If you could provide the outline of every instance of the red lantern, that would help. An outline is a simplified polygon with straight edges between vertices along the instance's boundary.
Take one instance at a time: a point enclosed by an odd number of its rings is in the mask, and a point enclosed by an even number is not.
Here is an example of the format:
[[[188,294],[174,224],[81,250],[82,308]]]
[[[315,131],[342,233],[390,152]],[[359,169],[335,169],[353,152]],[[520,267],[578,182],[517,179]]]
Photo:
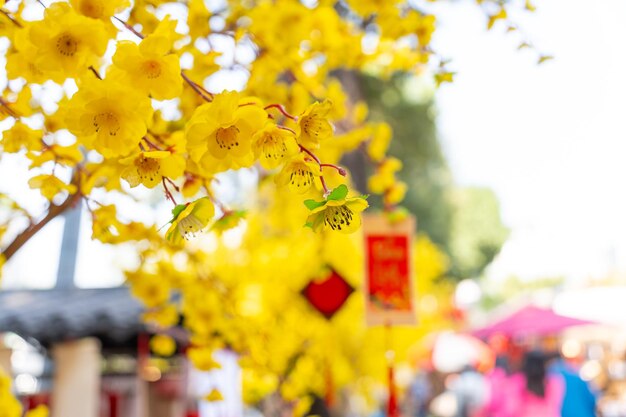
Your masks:
[[[321,280],[312,280],[301,292],[302,294],[313,307],[328,319],[331,319],[344,304],[350,295],[354,292],[354,288],[340,275],[334,269],[330,269],[329,274]]]

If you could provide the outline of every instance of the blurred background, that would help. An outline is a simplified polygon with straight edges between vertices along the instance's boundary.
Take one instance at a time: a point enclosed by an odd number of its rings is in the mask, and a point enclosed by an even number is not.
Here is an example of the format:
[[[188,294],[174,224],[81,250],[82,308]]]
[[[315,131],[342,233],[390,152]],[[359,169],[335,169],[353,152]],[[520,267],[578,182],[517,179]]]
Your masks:
[[[534,47],[555,57],[542,63],[502,26],[487,32],[484,14],[470,2],[438,2],[432,6],[440,17],[432,45],[443,57],[450,57],[455,81],[436,88],[431,74],[382,77],[365,74],[338,74],[349,94],[367,101],[372,120],[388,121],[394,131],[390,154],[404,162],[399,177],[410,185],[404,205],[417,218],[419,235],[426,237],[442,255],[441,265],[418,294],[418,313],[438,317],[403,354],[406,360],[395,369],[397,413],[404,416],[498,416],[488,394],[503,376],[523,372],[539,350],[541,366],[564,375],[568,391],[571,377],[587,387],[589,396],[603,416],[626,416],[626,206],[623,180],[626,176],[626,127],[623,116],[626,93],[626,53],[624,48],[626,3],[618,0],[554,0],[540,3],[535,13],[512,16]],[[217,358],[223,369],[208,372],[192,371],[180,349],[172,359],[152,358],[148,344],[150,331],[141,321],[142,307],[124,287],[124,270],[138,266],[139,258],[122,245],[113,248],[92,240],[89,221],[80,208],[52,222],[4,266],[0,297],[1,365],[12,369],[14,387],[28,409],[66,395],[54,392],[73,371],[62,372],[64,361],[82,359],[82,368],[100,376],[100,416],[200,416],[281,415],[271,404],[244,409],[237,358],[224,350]],[[377,384],[367,405],[355,394],[318,413],[355,416],[388,414],[389,392],[384,384]],[[229,202],[244,201],[259,179],[254,171],[224,175],[219,193]],[[116,203],[135,218],[154,223],[168,211],[158,194],[143,190],[138,194],[152,203],[146,209],[132,201],[122,200]],[[18,181],[3,184],[4,191],[34,213],[44,207],[36,191],[24,193]],[[0,166],[0,177],[27,176],[27,166],[5,157]],[[227,71],[216,76],[226,88],[240,88],[241,77]],[[218,388],[224,399],[205,401],[197,398],[209,388]],[[345,162],[353,172],[368,172],[357,158]],[[238,246],[243,230],[224,236],[230,246]],[[208,252],[218,245],[210,235],[205,242]],[[542,386],[549,390],[550,380],[546,375]],[[64,390],[80,389],[68,382]],[[365,183],[355,185],[365,193]]]

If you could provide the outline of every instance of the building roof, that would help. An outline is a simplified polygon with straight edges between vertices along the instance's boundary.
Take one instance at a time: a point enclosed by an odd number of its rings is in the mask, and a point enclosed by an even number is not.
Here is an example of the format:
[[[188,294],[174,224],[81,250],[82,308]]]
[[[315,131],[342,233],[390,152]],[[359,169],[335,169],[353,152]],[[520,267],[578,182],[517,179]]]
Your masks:
[[[56,342],[90,336],[99,338],[105,347],[125,346],[133,343],[139,331],[143,329],[140,318],[143,308],[139,301],[133,298],[126,287],[94,289],[9,290],[0,291],[0,332],[14,332],[26,339],[35,339],[44,346],[48,346]]]

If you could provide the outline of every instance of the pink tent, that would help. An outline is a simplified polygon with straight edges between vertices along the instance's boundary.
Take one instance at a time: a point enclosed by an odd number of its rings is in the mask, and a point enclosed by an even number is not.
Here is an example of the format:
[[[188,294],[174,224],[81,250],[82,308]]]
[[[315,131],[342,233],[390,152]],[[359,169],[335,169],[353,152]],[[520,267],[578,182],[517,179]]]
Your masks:
[[[492,324],[486,327],[473,330],[471,334],[480,338],[485,338],[495,334],[503,334],[510,337],[529,335],[547,335],[557,333],[568,327],[581,325],[594,324],[593,322],[559,315],[550,309],[541,308],[529,305],[517,311],[511,315]]]

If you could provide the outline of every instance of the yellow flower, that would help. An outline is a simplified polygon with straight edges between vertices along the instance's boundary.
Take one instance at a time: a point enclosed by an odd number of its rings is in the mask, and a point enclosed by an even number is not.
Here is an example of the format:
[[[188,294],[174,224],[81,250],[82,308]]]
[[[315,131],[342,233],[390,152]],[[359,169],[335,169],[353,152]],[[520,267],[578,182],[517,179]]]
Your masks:
[[[187,22],[189,29],[189,34],[192,38],[205,37],[209,35],[211,30],[209,24],[209,20],[211,17],[211,13],[206,7],[204,0],[190,0],[188,4],[189,6]]]
[[[39,154],[26,154],[32,161],[30,168],[40,166],[49,161],[54,161],[58,164],[73,167],[83,160],[83,155],[77,145],[76,143],[69,146],[63,146],[55,144],[48,146]]]
[[[204,402],[205,401],[212,402],[221,401],[224,399],[220,391],[215,388],[213,388],[208,394],[203,397]]]
[[[88,17],[96,19],[107,19],[131,5],[128,0],[70,0],[71,6],[81,14]]]
[[[361,223],[360,213],[368,207],[368,203],[364,197],[347,198],[348,189],[347,186],[342,184],[331,192],[325,201],[318,202],[313,200],[306,200],[305,204],[310,211],[306,225],[310,227],[315,231],[330,229],[339,231],[343,233],[353,233],[360,227]]]
[[[400,203],[404,198],[406,194],[407,190],[407,184],[401,181],[397,181],[388,188],[385,192],[383,199],[385,205],[394,205]]]
[[[26,149],[30,151],[39,150],[43,148],[42,135],[42,131],[32,129],[18,120],[10,129],[2,133],[2,138],[1,143],[5,152],[17,152],[22,149]]]
[[[395,9],[397,6],[398,0],[349,0],[348,3],[351,8],[356,12],[363,17],[367,17],[373,14],[381,14],[382,11],[386,9]]]
[[[298,119],[298,140],[301,145],[311,149],[317,149],[320,145],[320,141],[332,136],[333,132],[333,128],[327,118],[333,104],[328,99],[321,103],[316,102],[309,106]]]
[[[66,121],[69,131],[77,136],[80,142],[90,148],[94,148],[106,157],[123,156],[136,149],[141,138],[146,134],[147,124],[151,118],[152,110],[149,98],[131,88],[109,81],[101,81],[96,79],[81,88],[70,100],[67,105]]]
[[[208,371],[214,369],[218,369],[222,367],[218,362],[213,359],[213,349],[209,347],[205,346],[196,346],[194,347],[190,347],[187,351],[187,355],[189,359],[195,368],[201,371]]]
[[[232,229],[239,225],[246,215],[246,211],[228,211],[215,221],[215,222],[211,228],[211,231],[215,232],[220,235],[225,231]]]
[[[200,188],[207,182],[199,176],[187,172],[185,178],[181,191],[182,197],[190,198],[195,196],[200,190]],[[192,161],[188,161],[188,172],[189,170],[189,165],[195,165]]]
[[[201,84],[207,77],[220,69],[220,66],[214,60],[223,54],[217,51],[211,51],[207,53],[203,53],[192,47],[189,52],[193,55],[193,67],[185,72],[193,81]]]
[[[252,149],[256,158],[258,158],[261,165],[267,169],[272,169],[277,167],[287,159],[296,154],[299,150],[294,134],[288,130],[277,127],[274,123],[267,123],[264,128],[258,131],[253,137]]]
[[[454,77],[455,73],[454,72],[450,72],[443,70],[440,71],[434,74],[435,82],[437,87],[438,87],[443,83],[449,83],[453,82]]]
[[[415,32],[418,38],[418,40],[421,46],[425,46],[430,44],[431,38],[433,33],[435,29],[436,20],[435,16],[431,15],[420,15],[417,23],[415,26]]]
[[[346,115],[347,111],[346,103],[348,102],[346,92],[345,92],[341,83],[339,80],[333,78],[329,83],[325,94],[329,101],[333,104],[330,109],[329,116],[334,120],[339,120],[343,119]]]
[[[0,367],[0,416],[5,417],[18,417],[22,416],[22,404],[11,394],[11,385],[12,381],[9,375],[7,375]]]
[[[367,151],[368,155],[373,161],[377,162],[383,159],[388,148],[392,137],[392,131],[390,126],[386,123],[379,123],[373,126],[373,135],[367,147]]]
[[[26,413],[24,417],[48,417],[49,415],[49,410],[47,406],[43,405],[40,405],[35,408],[28,411]]]
[[[49,175],[44,174],[33,177],[28,181],[30,188],[34,189],[38,188],[43,196],[47,198],[50,202],[58,194],[65,191],[71,194],[75,193],[77,189],[75,185],[71,184],[66,184],[54,175]]]
[[[98,240],[104,243],[115,244],[131,241],[149,240],[154,241],[159,239],[158,232],[154,227],[150,227],[138,222],[121,223],[117,218],[115,206],[110,205],[99,207],[91,212],[92,221],[92,239]],[[150,307],[157,307],[168,300],[161,300],[160,304],[158,297]],[[149,289],[148,294],[154,291]]]
[[[125,167],[119,164],[119,160],[116,158],[114,159],[105,159],[101,162],[90,162],[86,163],[84,169],[80,171],[81,175],[81,192],[85,195],[90,194],[93,189],[101,187],[109,191],[120,189],[120,173]]]
[[[138,272],[127,272],[127,279],[130,285],[132,295],[140,300],[148,307],[150,308],[165,304],[170,299],[170,288],[166,281],[154,274]]]
[[[8,15],[0,16],[0,36],[6,37],[10,40],[13,40],[13,36],[16,32],[20,32],[16,29],[19,29],[17,25],[12,22]],[[21,24],[23,23],[23,19],[21,17],[17,17],[14,13],[13,18],[14,20]],[[18,12],[22,12],[19,9]]]
[[[168,37],[151,35],[146,38],[138,45],[130,41],[119,41],[117,50],[113,58],[114,68],[120,71],[112,71],[111,76],[123,83],[138,89],[158,100],[172,99],[180,95],[182,91],[182,81],[178,56],[174,54],[169,54],[170,44]]]
[[[69,77],[77,77],[84,73],[90,65],[96,65],[99,58],[104,55],[108,42],[107,32],[104,23],[78,14],[66,3],[53,3],[46,9],[44,19],[28,26],[28,40],[34,46],[31,58],[35,67],[56,82],[62,82]]]
[[[177,308],[173,305],[165,305],[165,306],[156,308],[156,309],[145,312],[142,316],[142,321],[162,327],[168,327],[175,326],[179,320],[179,316]]]
[[[197,108],[187,126],[186,132],[187,140],[187,148],[192,158],[197,161],[207,154],[214,159],[223,160],[227,163],[236,167],[250,164],[252,158],[251,145],[253,135],[262,128],[267,119],[267,113],[252,99],[242,99],[237,92],[230,91],[215,95],[213,101]]]
[[[0,106],[0,121],[8,116],[16,117],[17,118],[30,116],[34,114],[37,107],[32,101],[32,94],[31,90],[27,85],[17,94],[8,94],[6,98],[5,96],[6,106]]]
[[[295,156],[287,163],[285,165],[280,173],[276,177],[276,183],[280,185],[287,185],[292,192],[300,193],[304,193],[309,190],[314,183],[316,178],[321,177],[321,169],[318,163],[314,161],[308,156],[302,152]]]
[[[399,159],[391,157],[386,159],[377,167],[375,175],[374,175],[368,179],[368,188],[372,193],[381,194],[394,185],[395,179],[394,174],[402,168],[402,163]]]
[[[183,156],[167,151],[143,151],[138,154],[131,156],[120,161],[123,165],[130,165],[121,173],[121,177],[125,179],[131,187],[135,187],[141,184],[148,188],[152,188],[159,184],[164,176],[174,180],[183,174],[185,167],[185,162]]]
[[[6,261],[6,258],[4,254],[0,254],[0,280],[2,277],[2,269]],[[2,226],[4,227],[0,228],[0,240],[6,231],[6,226]],[[1,385],[1,381],[0,383]]]
[[[157,42],[163,45],[158,48],[165,48],[163,43],[165,39],[167,46],[167,50],[163,53],[165,53],[172,49],[175,42],[183,38],[183,35],[176,32],[177,20],[171,19],[169,15],[167,15],[158,21],[158,25],[156,27],[146,39],[151,38],[155,39],[160,38]]]
[[[159,356],[168,357],[174,354],[176,350],[176,344],[175,340],[171,337],[167,335],[161,334],[153,336],[150,340],[150,347],[152,351]]]
[[[214,207],[209,197],[204,197],[184,205],[179,205],[174,208],[172,212],[174,217],[171,221],[171,225],[166,233],[166,239],[175,244],[180,244],[183,238],[188,239],[204,229],[214,216]]]
[[[44,131],[48,133],[52,133],[64,129],[66,129],[65,122],[66,115],[64,111],[67,107],[68,98],[64,97],[57,103],[58,107],[55,111],[51,112],[44,112]]]
[[[21,30],[16,34],[14,43],[15,49],[6,55],[7,64],[6,62],[7,79],[15,79],[20,77],[25,78],[28,82],[42,84],[49,79],[47,76],[35,63],[33,58],[37,53],[36,47],[29,42],[27,30]]]
[[[293,417],[302,417],[307,415],[313,404],[313,398],[309,396],[297,399],[292,413]]]

